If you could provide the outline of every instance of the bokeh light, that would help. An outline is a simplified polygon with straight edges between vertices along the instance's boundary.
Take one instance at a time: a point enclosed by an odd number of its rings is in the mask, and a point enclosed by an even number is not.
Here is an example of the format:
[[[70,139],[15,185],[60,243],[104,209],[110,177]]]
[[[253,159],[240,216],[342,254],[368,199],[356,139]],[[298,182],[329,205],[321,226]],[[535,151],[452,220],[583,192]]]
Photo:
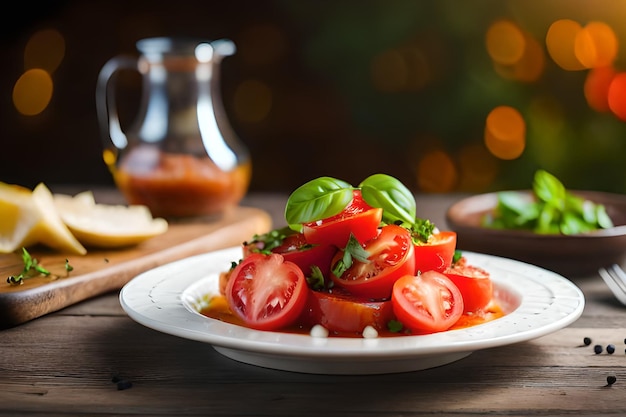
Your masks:
[[[611,66],[604,66],[591,69],[587,74],[584,85],[584,95],[589,107],[598,112],[609,112],[608,93],[610,85],[616,73],[615,69]]]
[[[618,48],[618,40],[612,28],[607,23],[594,21],[589,23],[576,34],[574,48],[575,54],[579,62],[587,68],[603,67],[611,65],[617,56]]]
[[[608,104],[611,111],[622,121],[626,121],[626,72],[620,72],[614,76],[610,84],[608,92]]]
[[[48,105],[51,99],[53,91],[53,84],[52,79],[48,73],[44,70],[35,68],[27,71],[18,79],[14,86],[13,93],[13,102],[16,109],[23,115],[32,116],[41,113]]]
[[[487,148],[495,157],[505,160],[517,159],[524,152],[526,141],[526,124],[520,113],[515,108],[508,106],[498,106],[491,111],[487,117],[486,123],[484,140]]]
[[[585,69],[585,66],[581,63],[576,55],[575,46],[577,36],[582,29],[581,25],[576,21],[569,19],[561,19],[552,23],[549,28],[546,35],[546,44],[548,52],[554,62],[564,70],[575,71]]]
[[[489,27],[486,34],[486,46],[488,54],[495,63],[506,65],[512,65],[518,62],[524,54],[526,47],[526,42],[525,37],[520,28],[515,23],[508,20],[498,20]]]
[[[24,50],[24,70],[37,68],[44,69],[50,74],[54,73],[62,61],[65,55],[65,41],[62,35],[56,29],[46,29],[34,33],[29,39]]]
[[[502,78],[530,83],[538,80],[544,71],[545,61],[544,52],[539,42],[530,34],[522,29],[514,22],[507,20],[498,20],[489,27],[486,34],[486,49],[493,62],[495,70]]]
[[[62,61],[65,55],[65,41],[62,35],[55,29],[46,29],[35,32],[28,40],[24,50],[24,72],[14,84],[12,97],[14,106],[19,113],[29,116],[35,116],[44,111],[51,101],[54,88],[52,76]]]
[[[418,163],[417,172],[417,183],[420,190],[424,192],[439,193],[449,192],[455,189],[458,178],[458,174],[453,161],[449,154],[441,150],[432,150],[425,154]]]

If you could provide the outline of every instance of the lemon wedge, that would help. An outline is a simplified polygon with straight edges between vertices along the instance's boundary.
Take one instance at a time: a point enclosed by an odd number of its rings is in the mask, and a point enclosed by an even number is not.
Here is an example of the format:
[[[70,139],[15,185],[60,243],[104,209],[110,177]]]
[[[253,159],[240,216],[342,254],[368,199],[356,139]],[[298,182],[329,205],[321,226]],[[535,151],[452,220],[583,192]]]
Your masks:
[[[166,232],[168,228],[167,220],[160,218],[153,218],[148,208],[142,205],[112,205],[96,203],[92,191],[85,191],[73,196],[62,194],[54,194],[54,204],[60,216],[65,224],[77,239],[85,246],[103,248],[115,248],[136,245],[148,239]]]
[[[42,183],[38,184],[33,191],[21,186],[0,182],[0,252],[7,253],[36,244],[42,244],[60,251],[75,254],[85,254],[86,250],[65,225],[55,208],[53,197],[49,189]]]
[[[33,232],[37,224],[40,220],[40,215],[32,198],[32,191],[26,188],[17,185],[7,184],[0,181],[0,252],[5,253],[10,253],[23,246],[28,246],[37,242],[38,238]]]

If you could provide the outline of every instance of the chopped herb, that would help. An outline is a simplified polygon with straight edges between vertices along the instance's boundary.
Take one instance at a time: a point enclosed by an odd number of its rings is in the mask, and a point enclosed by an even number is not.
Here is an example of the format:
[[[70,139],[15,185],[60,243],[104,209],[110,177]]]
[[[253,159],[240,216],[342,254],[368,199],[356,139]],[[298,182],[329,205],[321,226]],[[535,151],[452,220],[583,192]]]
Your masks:
[[[411,232],[412,239],[415,244],[422,244],[427,243],[430,237],[434,233],[435,225],[429,220],[416,218],[415,222],[410,225],[409,229]]]
[[[68,273],[69,276],[69,272],[73,271],[74,267],[70,264],[68,259],[65,259],[65,269]]]
[[[34,277],[39,275],[43,275],[47,276],[50,275],[50,271],[49,271],[40,265],[38,260],[32,257],[28,251],[24,248],[22,248],[22,254],[23,268],[20,274],[16,276],[9,276],[6,281],[11,285],[19,285],[23,284],[23,280],[29,278]]]
[[[403,325],[400,321],[396,320],[391,320],[387,323],[387,327],[390,332],[394,333],[398,333],[403,330]]]
[[[325,280],[323,274],[318,266],[312,264],[311,269],[311,275],[306,277],[307,282],[312,289],[317,290],[324,288],[325,284]]]
[[[452,263],[453,265],[460,261],[461,260],[463,256],[462,251],[456,249],[453,255]]]
[[[351,234],[343,253],[343,257],[333,266],[332,272],[335,276],[339,277],[343,275],[343,273],[351,267],[354,259],[364,263],[368,263],[370,262],[368,258],[370,254],[364,249],[356,238]]]
[[[282,245],[286,237],[297,232],[287,227],[282,227],[284,228],[275,229],[263,234],[255,234],[251,242],[245,242],[244,246],[250,248],[252,252],[256,252],[266,254],[270,254],[272,250]]]

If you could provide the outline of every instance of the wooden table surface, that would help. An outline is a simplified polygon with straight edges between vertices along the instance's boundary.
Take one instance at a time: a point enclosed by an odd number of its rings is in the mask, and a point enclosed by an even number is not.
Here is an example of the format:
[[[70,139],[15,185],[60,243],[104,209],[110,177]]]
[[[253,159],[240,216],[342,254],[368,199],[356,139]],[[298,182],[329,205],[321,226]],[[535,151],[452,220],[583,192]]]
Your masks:
[[[534,416],[575,415],[579,416],[626,415],[626,309],[617,302],[598,275],[574,279],[586,298],[585,309],[580,319],[568,327],[534,340],[475,352],[461,360],[441,367],[415,372],[366,376],[335,376],[302,374],[261,368],[237,362],[220,355],[210,345],[161,333],[143,326],[130,319],[120,307],[117,290],[23,324],[0,331],[0,415],[91,416],[296,416],[340,415],[344,416],[483,415]],[[462,196],[456,195],[418,196],[419,215],[444,226],[445,208]],[[242,204],[266,209],[280,226],[286,196],[250,194]],[[593,354],[593,344],[615,344],[615,354]],[[592,338],[592,346],[583,346],[584,337]],[[607,376],[616,376],[614,385],[607,385]]]

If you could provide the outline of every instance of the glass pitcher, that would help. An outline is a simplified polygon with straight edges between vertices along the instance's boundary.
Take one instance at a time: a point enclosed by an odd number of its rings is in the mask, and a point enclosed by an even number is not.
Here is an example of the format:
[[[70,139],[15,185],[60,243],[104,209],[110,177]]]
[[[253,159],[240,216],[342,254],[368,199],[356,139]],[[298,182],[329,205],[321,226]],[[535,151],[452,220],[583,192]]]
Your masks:
[[[104,140],[103,159],[110,170],[117,186],[129,204],[140,204],[148,206],[154,216],[170,218],[215,215],[222,214],[229,208],[237,205],[247,191],[251,174],[251,162],[246,148],[240,141],[229,123],[222,105],[220,90],[220,65],[223,58],[235,53],[235,44],[229,40],[203,41],[169,38],[148,38],[137,42],[139,58],[121,55],[110,59],[100,71],[96,92],[97,113]],[[143,80],[140,108],[134,123],[125,130],[121,126],[116,105],[114,75],[121,69],[139,71]]]

